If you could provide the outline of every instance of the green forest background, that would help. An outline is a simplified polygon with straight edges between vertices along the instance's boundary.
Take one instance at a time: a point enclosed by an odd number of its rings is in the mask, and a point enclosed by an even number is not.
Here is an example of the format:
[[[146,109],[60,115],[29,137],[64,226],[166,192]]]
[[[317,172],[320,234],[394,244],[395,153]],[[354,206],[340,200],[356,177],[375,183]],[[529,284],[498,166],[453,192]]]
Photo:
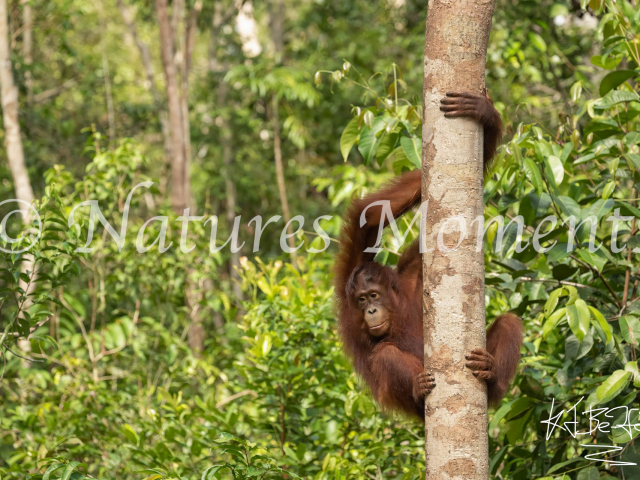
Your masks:
[[[19,103],[19,123],[26,166],[43,233],[28,253],[0,253],[0,479],[212,479],[217,478],[416,479],[424,477],[423,425],[379,410],[345,358],[337,334],[330,273],[342,214],[350,199],[376,188],[391,176],[420,166],[421,106],[426,0],[204,0],[0,0],[8,6],[6,35]],[[640,479],[640,465],[622,466],[584,458],[595,451],[582,445],[616,445],[622,448],[600,458],[640,464],[638,415],[640,304],[638,257],[639,122],[640,9],[634,1],[497,1],[487,60],[487,87],[507,127],[497,160],[485,183],[485,217],[524,218],[523,245],[539,226],[547,252],[519,248],[516,222],[506,227],[500,252],[495,223],[485,237],[487,320],[510,310],[524,317],[526,332],[518,374],[502,404],[490,411],[490,471],[495,479]],[[546,418],[581,401],[579,415],[589,406],[610,409],[609,423],[632,425],[573,438],[567,427],[547,436]],[[75,210],[73,228],[67,225],[73,206],[96,199],[105,218],[119,231],[123,208],[132,187],[146,180],[155,184],[133,193],[123,249],[98,225],[90,254],[74,251],[86,243],[89,208]],[[239,215],[239,249],[208,250],[212,224],[190,223],[188,244],[197,248],[183,254],[176,220],[186,206],[197,216],[217,215],[217,247],[226,242]],[[147,219],[168,215],[170,250],[138,253],[133,242]],[[38,220],[23,226],[14,214],[4,227],[15,251],[31,243]],[[16,198],[16,181],[6,149],[0,151],[0,201]],[[286,220],[299,214],[307,221],[291,240],[303,247],[293,254],[282,253],[280,235]],[[254,252],[255,215],[284,217],[266,228],[258,251]],[[589,226],[561,222],[572,215],[579,221],[596,217],[598,251],[588,249]],[[319,215],[333,216],[320,223],[333,241],[322,253],[323,241],[311,226]],[[400,245],[389,239],[379,261],[394,265]],[[146,225],[147,246],[159,234],[161,222]],[[579,427],[588,429],[588,418],[580,416]],[[16,204],[3,204],[3,217]],[[542,221],[553,214],[560,222]]]

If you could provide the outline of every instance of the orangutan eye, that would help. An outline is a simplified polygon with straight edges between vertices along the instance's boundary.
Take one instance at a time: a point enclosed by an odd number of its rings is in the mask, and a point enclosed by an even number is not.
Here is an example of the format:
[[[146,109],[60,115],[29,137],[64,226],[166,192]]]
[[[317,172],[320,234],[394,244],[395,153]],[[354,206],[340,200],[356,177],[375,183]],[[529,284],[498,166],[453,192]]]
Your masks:
[[[372,299],[374,299],[378,297],[378,294],[376,293],[371,293],[371,295],[370,295]]]
[[[358,300],[361,302],[364,302],[366,300],[364,296],[360,296]]]

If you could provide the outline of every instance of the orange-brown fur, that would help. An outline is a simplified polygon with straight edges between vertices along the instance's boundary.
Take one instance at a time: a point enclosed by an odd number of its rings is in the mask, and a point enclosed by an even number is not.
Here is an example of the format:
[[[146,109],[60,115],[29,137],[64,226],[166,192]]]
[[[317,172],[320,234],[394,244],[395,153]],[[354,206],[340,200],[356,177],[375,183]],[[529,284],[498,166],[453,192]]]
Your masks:
[[[416,170],[401,175],[380,191],[353,201],[346,214],[340,238],[341,246],[335,269],[335,282],[339,314],[339,330],[347,354],[351,357],[356,371],[370,387],[376,401],[386,408],[424,417],[424,397],[436,383],[425,389],[425,383],[418,380],[423,375],[422,266],[418,243],[414,242],[402,255],[395,270],[374,262],[374,253],[363,252],[367,248],[375,245],[383,207],[375,206],[366,209],[366,224],[360,227],[360,215],[372,202],[388,199],[394,218],[398,218],[419,204],[421,199],[421,172]],[[495,404],[503,397],[518,366],[522,336],[522,323],[514,314],[504,314],[496,319],[487,332],[487,349],[471,351],[468,365],[477,377],[488,382],[488,400]],[[489,100],[466,94],[449,94],[451,99],[442,106],[448,117],[470,116],[483,124],[485,131],[485,169],[494,153],[500,137],[501,119]],[[363,319],[363,313],[354,298],[355,284],[361,280],[385,286],[383,294],[391,317],[389,330],[381,337],[371,335]]]

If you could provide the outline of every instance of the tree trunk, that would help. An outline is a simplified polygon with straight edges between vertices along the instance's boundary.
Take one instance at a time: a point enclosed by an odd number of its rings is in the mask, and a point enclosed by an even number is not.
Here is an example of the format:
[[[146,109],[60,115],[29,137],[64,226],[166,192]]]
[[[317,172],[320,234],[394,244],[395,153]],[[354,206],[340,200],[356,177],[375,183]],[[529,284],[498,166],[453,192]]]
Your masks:
[[[187,200],[192,207],[195,207],[191,198],[190,171],[190,165],[192,156],[191,152],[190,129],[189,106],[189,75],[193,50],[195,43],[195,38],[197,30],[197,17],[202,8],[202,2],[197,1],[190,12],[186,21],[185,34],[181,67],[181,81],[182,85],[181,94],[181,106],[183,126],[183,133],[185,157],[185,195]]]
[[[168,104],[171,139],[171,168],[172,184],[171,201],[174,212],[181,215],[188,204],[188,198],[185,189],[185,182],[187,178],[183,133],[184,129],[182,117],[182,111],[173,49],[174,41],[167,11],[167,0],[156,0],[156,4],[160,34],[162,64],[164,69],[166,89]]]
[[[275,93],[272,98],[271,112],[274,140],[274,153],[277,181],[283,216],[287,225],[291,218],[287,197],[282,157],[281,136],[281,132],[279,122],[279,103],[277,95]],[[284,5],[282,0],[272,0],[269,5],[270,11],[270,24],[276,64],[283,64],[284,34]],[[288,237],[288,243],[290,248],[295,248],[295,237]],[[292,263],[296,263],[296,254],[292,251],[291,256]],[[292,234],[292,228],[289,224],[287,230],[288,236]]]
[[[488,480],[487,396],[485,384],[475,378],[465,366],[465,355],[474,348],[484,348],[486,344],[484,298],[484,257],[482,251],[477,252],[475,236],[471,235],[472,221],[483,215],[483,129],[473,120],[461,118],[447,119],[439,109],[442,98],[447,91],[467,91],[478,94],[483,93],[486,52],[494,6],[493,0],[480,3],[470,0],[430,0],[426,28],[423,100],[422,201],[428,201],[425,244],[430,250],[423,254],[424,290],[424,339],[425,369],[435,374],[437,387],[427,396],[425,410],[426,480],[462,479],[469,480]],[[439,232],[442,245],[438,245]]]
[[[172,156],[171,135],[169,129],[169,121],[165,110],[165,106],[158,90],[155,78],[155,74],[148,45],[142,41],[138,34],[134,20],[128,8],[124,5],[123,0],[117,0],[117,4],[124,22],[132,38],[138,49],[147,80],[149,90],[152,97],[155,108],[158,113],[164,144],[165,170],[161,176],[161,182],[160,189],[163,194],[166,190],[168,171],[170,169]]]
[[[19,107],[18,100],[18,90],[14,84],[14,80],[10,53],[9,38],[7,0],[0,0],[0,98],[2,109],[5,134],[5,144],[7,157],[14,184],[17,199],[30,204],[35,200],[25,163],[18,112]],[[24,225],[30,225],[33,218],[31,210],[21,203],[20,208],[26,212],[22,219]],[[33,258],[29,256],[27,260],[22,263],[22,272],[33,272],[34,268]],[[27,293],[31,292],[36,284],[32,281],[27,284],[21,280],[20,285]]]
[[[114,144],[116,136],[115,115],[115,110],[113,100],[109,66],[106,42],[106,26],[104,20],[105,12],[101,3],[101,19],[100,23],[101,29],[101,50],[103,74],[108,117],[108,124],[109,140],[112,145]]]
[[[291,235],[293,230],[289,222],[291,219],[287,197],[282,157],[281,140],[281,135],[278,114],[278,110],[279,104],[277,96],[274,94],[272,98],[272,106],[271,111],[274,140],[274,153],[278,188],[284,220],[287,225],[287,234]],[[290,248],[295,248],[295,237],[289,236],[288,243]],[[293,264],[296,264],[297,255],[293,251],[290,255]]]
[[[29,109],[29,115],[31,116],[31,110],[33,107],[33,79],[31,69],[33,61],[33,55],[32,50],[33,46],[32,23],[33,25],[32,14],[32,9],[30,0],[23,4],[23,26],[24,30],[23,35],[23,55],[26,68],[25,81],[27,92],[27,102]]]
[[[271,0],[269,5],[270,9],[270,24],[275,55],[275,60],[277,64],[283,63],[284,39],[284,24],[285,12],[283,0]]]
[[[228,98],[228,84],[223,80],[224,74],[228,69],[228,65],[226,61],[219,62],[217,40],[221,29],[223,25],[236,9],[234,4],[223,18],[221,3],[216,3],[212,23],[211,39],[209,53],[209,72],[211,77],[219,72],[221,80],[218,86],[218,106],[221,111],[222,123],[220,127],[220,138],[224,166],[223,173],[225,179],[226,211],[226,219],[229,226],[233,228],[236,213],[237,201],[237,192],[233,177],[233,134],[230,124]],[[238,271],[240,267],[240,252],[232,252],[229,266],[229,270],[234,295],[240,301],[244,300],[243,293],[239,282],[240,278]],[[219,320],[222,320],[222,316],[218,315]]]
[[[223,162],[224,167],[223,174],[225,178],[226,196],[226,217],[227,223],[232,229],[236,215],[237,195],[236,189],[233,179],[232,162],[233,164],[232,134],[227,113],[227,86],[226,82],[222,81],[218,88],[218,95],[219,107],[226,112],[222,114],[223,122],[220,128],[220,139],[222,148]],[[243,297],[238,270],[240,267],[240,252],[232,252],[229,268],[232,282],[233,293],[238,300],[242,301]]]
[[[0,75],[1,97],[5,135],[6,152],[15,187],[17,199],[32,203],[34,199],[34,195],[26,169],[18,113],[18,89],[15,87],[10,54],[7,18],[7,0],[0,0]],[[31,212],[27,215],[31,218]],[[21,209],[25,208],[24,204]],[[27,222],[27,218],[23,219]]]

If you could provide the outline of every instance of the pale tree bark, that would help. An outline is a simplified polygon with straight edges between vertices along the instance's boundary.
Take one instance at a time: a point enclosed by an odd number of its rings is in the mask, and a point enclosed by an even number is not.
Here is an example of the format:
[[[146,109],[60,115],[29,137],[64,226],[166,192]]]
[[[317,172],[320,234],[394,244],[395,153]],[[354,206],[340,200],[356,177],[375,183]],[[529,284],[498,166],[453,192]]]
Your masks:
[[[281,131],[279,121],[279,100],[277,95],[273,93],[271,108],[271,117],[274,139],[274,155],[278,188],[284,220],[287,225],[287,234],[291,235],[293,231],[292,227],[289,223],[291,218],[287,196],[282,156],[281,135]],[[284,33],[284,4],[282,0],[272,0],[270,3],[270,16],[271,32],[274,49],[274,54],[277,65],[283,63]],[[292,236],[288,236],[288,244],[291,249],[295,248],[295,238]],[[295,252],[290,253],[292,262],[295,266],[297,257]]]
[[[28,175],[25,163],[18,112],[19,108],[18,99],[18,90],[14,83],[11,59],[10,55],[7,0],[0,0],[0,99],[2,106],[6,153],[15,188],[16,198],[29,204],[33,204],[34,196]],[[31,210],[24,204],[20,204],[20,209],[26,212],[22,219],[24,225],[30,225],[33,219]],[[30,255],[22,265],[22,272],[28,272],[33,277],[34,264],[33,259]],[[35,286],[35,282],[31,281],[28,285],[21,280],[20,285],[29,294]]]
[[[172,47],[174,52],[181,52],[181,44],[180,46],[181,39],[179,30],[180,24],[180,20],[183,16],[185,7],[185,0],[173,0],[172,3],[171,31],[172,35]],[[181,59],[177,59],[177,63],[181,61]]]
[[[185,188],[188,179],[185,156],[182,113],[177,71],[174,59],[174,40],[167,10],[167,0],[156,0],[156,5],[160,34],[162,64],[164,69],[171,138],[171,169],[172,183],[171,200],[173,211],[181,215],[189,202],[189,191]]]
[[[469,480],[486,480],[488,475],[487,399],[486,384],[474,377],[469,369],[465,368],[465,355],[474,348],[484,348],[486,343],[484,297],[484,256],[482,251],[476,251],[476,237],[472,233],[472,221],[483,215],[483,129],[474,120],[463,118],[447,119],[439,109],[441,100],[448,91],[466,91],[477,94],[483,93],[486,51],[494,6],[494,0],[430,0],[428,8],[424,61],[423,114],[422,201],[428,201],[425,244],[430,250],[423,254],[424,290],[424,339],[425,369],[435,374],[437,387],[427,396],[425,408],[426,480],[464,479]],[[462,236],[462,244],[455,248]]]

